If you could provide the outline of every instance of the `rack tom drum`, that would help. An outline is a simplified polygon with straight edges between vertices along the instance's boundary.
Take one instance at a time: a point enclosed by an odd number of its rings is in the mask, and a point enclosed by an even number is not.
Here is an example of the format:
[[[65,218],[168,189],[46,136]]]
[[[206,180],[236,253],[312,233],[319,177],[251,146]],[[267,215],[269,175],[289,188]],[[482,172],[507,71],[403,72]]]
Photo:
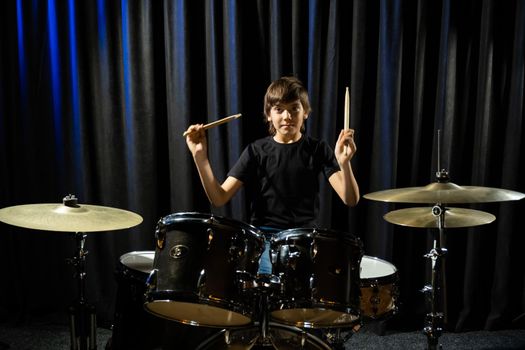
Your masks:
[[[363,252],[362,243],[358,238],[348,233],[322,229],[310,229],[298,228],[279,232],[271,241],[271,256],[274,274],[280,278],[282,285],[281,291],[272,304],[271,316],[274,321],[298,327],[313,328],[346,327],[354,324],[360,318],[359,295],[359,265]]]
[[[214,327],[233,327],[246,325],[252,322],[253,312],[252,300],[244,293],[243,286],[251,279],[256,279],[258,261],[263,249],[263,239],[255,227],[235,220],[208,214],[194,213],[175,213],[161,219],[157,224],[154,269],[148,280],[148,288],[145,307],[150,312],[158,316],[190,325]]]

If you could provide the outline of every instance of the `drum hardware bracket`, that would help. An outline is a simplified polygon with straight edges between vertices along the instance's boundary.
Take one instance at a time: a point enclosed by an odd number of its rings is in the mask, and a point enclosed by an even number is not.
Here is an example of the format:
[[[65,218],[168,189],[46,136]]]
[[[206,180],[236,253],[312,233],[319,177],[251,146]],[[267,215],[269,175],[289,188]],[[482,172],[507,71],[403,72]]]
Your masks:
[[[425,285],[420,291],[423,293],[431,293],[433,289],[434,288],[430,285]]]
[[[231,344],[230,331],[229,329],[225,329],[224,336],[225,344],[229,345]]]
[[[314,260],[317,255],[318,251],[318,247],[316,241],[315,243],[315,239],[313,239],[311,245],[311,256]]]
[[[309,285],[311,292],[310,298],[314,298],[317,293],[316,282],[314,273],[313,275],[312,273],[309,279]]]
[[[199,274],[199,275],[197,283],[197,287],[200,294],[204,294],[203,290],[204,291],[206,287],[206,272],[203,268]]]
[[[229,262],[233,262],[238,258],[242,257],[243,256],[248,252],[246,252],[247,246],[247,240],[244,240],[244,250],[238,246],[237,239],[236,237],[232,237],[230,241],[230,246],[228,250],[228,260]]]
[[[145,285],[146,285],[146,290],[153,290],[155,287],[156,289],[157,281],[158,269],[152,269],[148,275]]]
[[[306,344],[307,336],[307,335],[305,331],[303,330],[301,334],[301,346],[303,349]]]
[[[211,243],[214,237],[214,233],[212,228],[209,228],[207,229],[208,235],[207,249],[209,252],[211,245]],[[213,217],[212,218],[213,220]]]
[[[155,233],[156,238],[156,242],[157,248],[161,250],[164,248],[166,235],[166,229],[165,225],[161,222],[160,221],[157,225]]]

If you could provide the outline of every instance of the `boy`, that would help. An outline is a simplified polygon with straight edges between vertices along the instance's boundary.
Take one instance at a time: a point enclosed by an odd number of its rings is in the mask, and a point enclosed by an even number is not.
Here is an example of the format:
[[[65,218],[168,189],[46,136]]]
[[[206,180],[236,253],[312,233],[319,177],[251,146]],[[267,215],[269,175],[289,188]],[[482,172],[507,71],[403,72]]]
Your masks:
[[[269,127],[270,136],[258,140],[248,145],[222,184],[217,181],[208,159],[206,135],[201,123],[188,127],[186,141],[195,163],[204,189],[210,202],[215,206],[222,206],[228,202],[241,186],[246,186],[247,194],[251,204],[251,224],[257,227],[263,232],[271,234],[288,228],[315,227],[319,209],[319,173],[323,172],[332,187],[344,203],[349,206],[355,206],[359,200],[359,189],[350,162],[356,151],[352,129],[341,130],[335,146],[335,153],[326,143],[304,135],[304,124],[310,112],[310,106],[307,92],[301,81],[294,77],[283,77],[271,83],[264,97],[264,115]],[[264,274],[272,273],[267,248],[260,263],[259,273]]]

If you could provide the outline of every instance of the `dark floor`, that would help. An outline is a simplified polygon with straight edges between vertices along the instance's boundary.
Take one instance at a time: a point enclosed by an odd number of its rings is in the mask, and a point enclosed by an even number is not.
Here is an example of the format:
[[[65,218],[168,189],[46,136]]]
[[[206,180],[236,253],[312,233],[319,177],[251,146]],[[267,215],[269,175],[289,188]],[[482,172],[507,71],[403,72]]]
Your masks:
[[[25,350],[71,350],[70,333],[68,326],[64,325],[42,322],[21,326],[16,326],[4,323],[0,325],[0,349]],[[503,330],[501,331],[482,331],[459,333],[446,332],[439,338],[439,342],[443,349],[465,350],[469,349],[525,349],[525,330]],[[427,343],[426,336],[420,331],[389,333],[380,336],[366,325],[350,337],[344,344],[344,349],[398,349],[402,350],[415,349],[427,349]],[[221,330],[211,329],[198,329],[200,327],[182,326],[183,336],[195,339],[201,338],[198,344],[207,343],[211,344],[206,349],[226,348],[217,345],[222,342],[223,336],[213,337]],[[97,349],[109,349],[108,343],[112,337],[112,331],[105,328],[98,328],[96,334]],[[145,330],[125,335],[126,339],[135,336],[142,341],[146,342],[155,338]],[[192,347],[175,339],[169,349],[187,349]],[[294,328],[274,324],[273,330],[283,330],[289,333],[296,332]],[[138,342],[133,345],[125,348],[139,349],[144,348]],[[205,339],[216,339],[214,342]],[[235,347],[236,349],[248,347]],[[177,326],[180,332],[181,326]],[[285,348],[297,348],[295,346]]]

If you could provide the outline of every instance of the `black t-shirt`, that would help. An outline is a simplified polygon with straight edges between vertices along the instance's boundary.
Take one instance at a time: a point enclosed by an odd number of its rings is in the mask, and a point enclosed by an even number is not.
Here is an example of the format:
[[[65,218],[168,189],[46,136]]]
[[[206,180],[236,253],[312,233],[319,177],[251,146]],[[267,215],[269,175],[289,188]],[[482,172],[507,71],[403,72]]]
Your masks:
[[[278,143],[270,136],[258,140],[248,145],[228,175],[242,181],[251,204],[251,223],[256,226],[265,226],[281,228],[315,227],[319,206],[319,176],[322,172],[327,179],[334,173],[340,170],[333,151],[327,143],[303,135],[299,141],[289,144]]]

